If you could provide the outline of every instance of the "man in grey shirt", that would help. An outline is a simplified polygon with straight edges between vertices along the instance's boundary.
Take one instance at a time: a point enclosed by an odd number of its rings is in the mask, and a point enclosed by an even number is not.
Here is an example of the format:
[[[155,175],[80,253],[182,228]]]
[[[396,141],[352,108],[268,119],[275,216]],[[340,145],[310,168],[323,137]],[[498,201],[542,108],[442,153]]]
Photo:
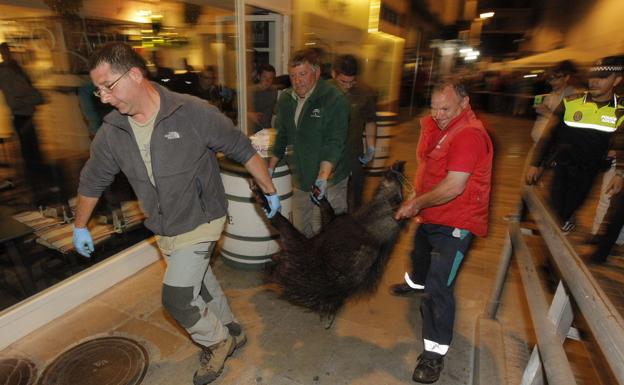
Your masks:
[[[125,174],[141,202],[147,218],[144,224],[157,235],[158,244],[167,261],[161,300],[165,308],[203,350],[199,368],[193,377],[194,385],[203,385],[214,381],[220,373],[228,356],[246,340],[209,265],[210,256],[223,228],[227,209],[227,203],[215,153],[220,152],[245,166],[267,197],[270,208],[266,215],[271,218],[280,208],[279,200],[265,164],[242,133],[234,128],[231,121],[207,102],[192,96],[174,93],[147,79],[147,71],[144,59],[127,44],[111,42],[90,58],[89,67],[92,81],[97,88],[94,94],[116,109],[106,116],[92,143],[90,158],[81,171],[73,241],[77,252],[87,257],[93,252],[93,242],[87,227],[88,220],[102,192],[120,171]]]

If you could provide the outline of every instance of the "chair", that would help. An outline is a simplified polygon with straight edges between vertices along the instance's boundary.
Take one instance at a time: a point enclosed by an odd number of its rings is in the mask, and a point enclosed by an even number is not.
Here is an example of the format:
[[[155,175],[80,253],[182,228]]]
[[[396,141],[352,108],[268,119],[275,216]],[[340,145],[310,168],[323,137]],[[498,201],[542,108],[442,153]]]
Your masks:
[[[32,228],[36,231],[46,229],[46,228],[62,224],[65,222],[56,215],[56,209],[53,211],[49,209],[41,209],[39,210],[33,210],[25,211],[12,215],[14,219]]]
[[[121,212],[113,212],[113,225],[115,232],[121,234],[132,230],[141,225],[145,219],[145,216],[138,201],[135,200],[131,201],[125,201],[121,202]]]

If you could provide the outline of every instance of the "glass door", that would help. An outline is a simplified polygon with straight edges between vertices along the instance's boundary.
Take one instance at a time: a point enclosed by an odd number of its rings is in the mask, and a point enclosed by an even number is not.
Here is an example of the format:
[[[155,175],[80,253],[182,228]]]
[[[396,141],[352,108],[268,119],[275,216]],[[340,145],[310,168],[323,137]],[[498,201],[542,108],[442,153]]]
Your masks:
[[[246,55],[247,109],[246,131],[250,136],[261,130],[273,127],[273,115],[279,89],[283,88],[278,80],[287,78],[287,70],[289,31],[288,18],[280,14],[252,6],[246,6],[245,11]]]

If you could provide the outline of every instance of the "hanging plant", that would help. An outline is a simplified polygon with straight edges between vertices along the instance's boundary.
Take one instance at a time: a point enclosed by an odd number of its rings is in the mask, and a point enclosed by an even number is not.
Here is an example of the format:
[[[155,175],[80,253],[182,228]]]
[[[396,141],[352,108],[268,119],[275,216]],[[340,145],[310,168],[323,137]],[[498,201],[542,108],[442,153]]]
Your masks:
[[[59,15],[66,17],[73,17],[78,16],[80,9],[82,8],[83,0],[44,0],[45,4],[54,12]]]

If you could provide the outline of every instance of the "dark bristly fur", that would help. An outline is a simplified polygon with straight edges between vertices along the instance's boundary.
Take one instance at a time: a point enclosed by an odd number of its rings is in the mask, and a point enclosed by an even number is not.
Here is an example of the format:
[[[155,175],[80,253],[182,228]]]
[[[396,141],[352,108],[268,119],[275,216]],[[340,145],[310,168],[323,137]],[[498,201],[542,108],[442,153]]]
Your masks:
[[[283,216],[279,213],[269,221],[279,232],[281,249],[268,273],[269,281],[276,283],[283,289],[283,297],[292,302],[310,309],[324,316],[333,316],[349,297],[375,292],[386,266],[389,256],[398,236],[401,224],[393,219],[394,213],[403,199],[402,189],[404,162],[397,162],[384,174],[371,202],[361,208],[352,215],[335,215],[329,203],[324,198],[320,204],[323,221],[322,231],[313,238],[307,239]],[[256,199],[263,199],[264,195],[258,194],[256,189]]]

